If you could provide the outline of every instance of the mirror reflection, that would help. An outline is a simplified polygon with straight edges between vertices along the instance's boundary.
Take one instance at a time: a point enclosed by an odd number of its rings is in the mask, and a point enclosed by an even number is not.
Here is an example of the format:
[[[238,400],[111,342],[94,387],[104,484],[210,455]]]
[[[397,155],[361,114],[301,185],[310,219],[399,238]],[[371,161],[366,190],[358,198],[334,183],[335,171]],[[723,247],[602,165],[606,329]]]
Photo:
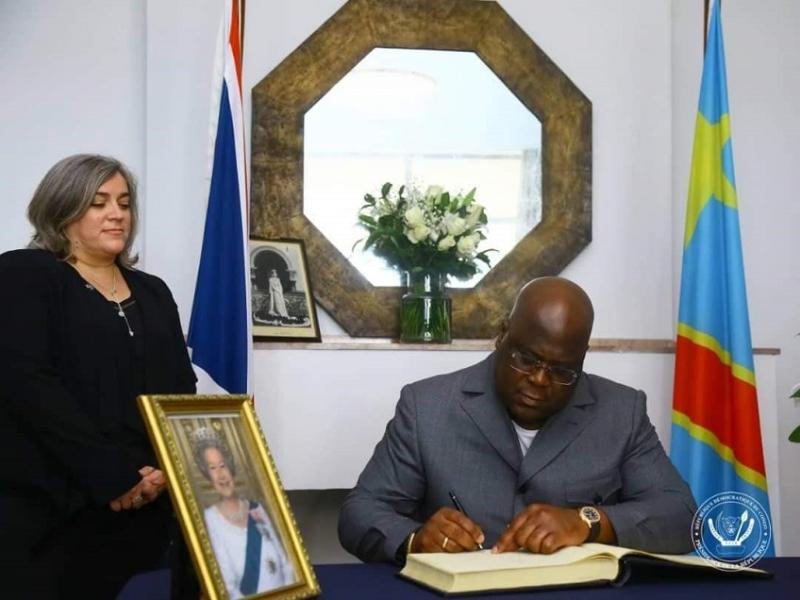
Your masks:
[[[476,199],[485,206],[489,221],[483,248],[498,249],[490,255],[494,265],[541,219],[541,125],[538,119],[521,103],[474,52],[376,48],[363,59],[304,115],[304,213],[374,286],[400,286],[399,275],[379,259],[353,245],[365,235],[356,218],[365,193],[376,195],[384,182],[421,188],[439,184],[452,193],[477,188]],[[486,267],[469,281],[450,281],[453,287],[473,287],[486,273]]]

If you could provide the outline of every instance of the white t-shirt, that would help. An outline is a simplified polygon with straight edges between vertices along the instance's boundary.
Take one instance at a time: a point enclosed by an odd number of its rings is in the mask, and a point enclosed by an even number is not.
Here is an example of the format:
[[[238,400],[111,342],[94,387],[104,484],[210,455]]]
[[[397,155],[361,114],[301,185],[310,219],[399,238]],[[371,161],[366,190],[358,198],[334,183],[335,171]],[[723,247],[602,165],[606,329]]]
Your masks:
[[[538,430],[529,430],[522,427],[512,420],[512,423],[516,432],[523,456],[525,456],[533,440],[538,432]]]
[[[226,519],[215,505],[204,510],[205,521],[213,549],[229,594],[232,600],[242,597],[240,586],[244,571],[247,542],[247,528],[237,526]],[[250,511],[257,523],[257,527],[261,533],[261,560],[257,588],[257,592],[264,592],[293,583],[296,579],[294,572],[270,519],[262,507],[259,505]]]

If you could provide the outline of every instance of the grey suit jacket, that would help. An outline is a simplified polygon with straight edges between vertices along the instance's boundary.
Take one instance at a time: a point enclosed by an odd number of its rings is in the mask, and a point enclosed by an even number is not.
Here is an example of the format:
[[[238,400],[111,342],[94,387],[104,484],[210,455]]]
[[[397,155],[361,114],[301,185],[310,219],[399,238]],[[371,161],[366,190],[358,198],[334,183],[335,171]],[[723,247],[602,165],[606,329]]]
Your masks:
[[[613,525],[620,545],[663,553],[681,553],[691,551],[690,524],[696,505],[689,489],[667,457],[648,418],[644,393],[594,375],[582,374],[567,406],[544,424],[524,458],[510,419],[494,389],[494,354],[478,364],[456,372],[423,380],[404,387],[394,415],[355,487],[344,501],[339,520],[339,538],[345,549],[365,561],[394,561],[399,546],[439,508],[452,505],[447,492],[453,490],[472,519],[485,531],[486,547],[493,545],[512,518],[531,502],[573,507],[599,503]]]

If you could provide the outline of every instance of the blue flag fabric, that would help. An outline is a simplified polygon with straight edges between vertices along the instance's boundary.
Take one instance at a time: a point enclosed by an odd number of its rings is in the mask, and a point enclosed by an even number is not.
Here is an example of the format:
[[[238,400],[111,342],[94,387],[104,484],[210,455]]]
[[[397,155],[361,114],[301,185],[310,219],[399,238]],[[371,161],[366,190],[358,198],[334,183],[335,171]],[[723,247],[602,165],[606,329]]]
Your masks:
[[[718,540],[725,556],[733,557],[736,550],[745,553],[747,542],[764,556],[774,555],[774,548],[768,524],[770,513],[748,313],[732,147],[720,5],[717,0],[714,5],[710,22],[696,125],[687,209],[677,334],[671,445],[671,458],[689,485],[702,512],[704,503],[720,494],[746,494],[755,504],[730,510],[735,512],[721,519],[729,524],[750,523],[757,507],[764,518],[749,527],[733,527],[730,536],[722,525],[708,518],[703,526],[708,526],[711,540]]]
[[[218,68],[219,106],[216,122],[213,165],[202,248],[188,337],[188,344],[198,378],[198,393],[251,393],[252,339],[251,335],[249,263],[247,250],[248,228],[247,222],[248,210],[241,93],[241,50],[239,28],[238,0],[228,0],[222,31],[225,37],[219,45],[218,62],[223,68]]]

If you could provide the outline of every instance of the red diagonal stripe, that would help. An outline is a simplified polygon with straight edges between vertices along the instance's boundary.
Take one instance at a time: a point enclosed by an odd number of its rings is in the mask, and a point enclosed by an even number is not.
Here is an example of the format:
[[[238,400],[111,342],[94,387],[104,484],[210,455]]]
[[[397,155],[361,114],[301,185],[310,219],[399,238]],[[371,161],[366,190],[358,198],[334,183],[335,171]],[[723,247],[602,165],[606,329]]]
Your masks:
[[[722,444],[730,447],[740,463],[760,473],[765,474],[756,391],[755,387],[733,376],[729,367],[723,363],[714,352],[696,344],[682,336],[677,336],[674,393],[674,409],[687,415],[692,422],[714,433]]]
[[[232,49],[235,65],[237,81],[241,89],[241,39],[240,21],[239,0],[233,0],[232,5],[231,25],[229,33],[229,43]]]

